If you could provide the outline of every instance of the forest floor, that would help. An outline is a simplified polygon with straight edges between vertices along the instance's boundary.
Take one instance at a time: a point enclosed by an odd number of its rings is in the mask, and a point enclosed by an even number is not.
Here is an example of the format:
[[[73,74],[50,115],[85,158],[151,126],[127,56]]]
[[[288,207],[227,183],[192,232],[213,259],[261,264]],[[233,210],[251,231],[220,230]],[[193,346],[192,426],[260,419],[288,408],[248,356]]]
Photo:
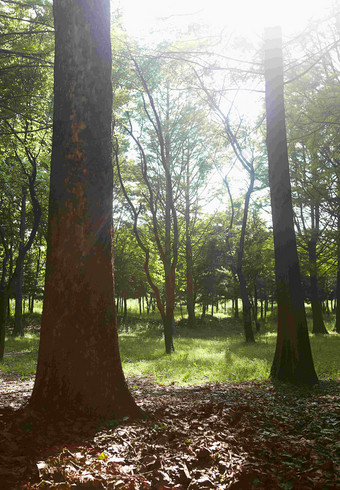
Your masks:
[[[132,376],[128,377],[128,384],[137,402],[150,416],[144,420],[102,421],[65,419],[58,423],[36,418],[21,406],[29,399],[34,379],[3,373],[0,379],[0,490],[33,489],[69,489],[73,488],[96,489],[229,489],[340,489],[340,429],[340,381],[324,381],[309,390],[293,388],[269,382],[211,383],[187,386],[157,384],[153,378]]]

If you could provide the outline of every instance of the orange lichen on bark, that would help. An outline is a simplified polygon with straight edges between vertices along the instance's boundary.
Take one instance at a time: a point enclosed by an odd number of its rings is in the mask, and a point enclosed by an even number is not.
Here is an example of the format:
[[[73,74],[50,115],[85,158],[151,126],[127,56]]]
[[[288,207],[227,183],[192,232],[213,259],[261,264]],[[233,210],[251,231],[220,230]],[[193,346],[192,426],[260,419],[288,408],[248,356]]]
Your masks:
[[[73,152],[66,155],[66,158],[74,160],[78,162],[81,161],[85,161],[85,155],[82,149],[82,145],[83,141],[79,136],[80,131],[82,131],[87,127],[84,121],[75,121],[77,114],[74,107],[70,115],[70,120],[73,121],[71,125],[72,134],[71,138],[73,143],[76,143],[76,147]]]

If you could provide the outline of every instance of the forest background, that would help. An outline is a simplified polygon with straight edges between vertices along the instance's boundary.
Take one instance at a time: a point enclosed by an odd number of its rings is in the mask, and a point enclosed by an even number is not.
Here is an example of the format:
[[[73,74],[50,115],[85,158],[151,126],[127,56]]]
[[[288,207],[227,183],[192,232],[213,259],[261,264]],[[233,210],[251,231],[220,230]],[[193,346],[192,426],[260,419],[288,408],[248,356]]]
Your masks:
[[[163,319],[174,311],[194,326],[196,318],[230,309],[238,319],[240,298],[243,308],[251,309],[251,320],[258,331],[275,304],[274,260],[265,139],[263,41],[252,45],[247,39],[225,33],[212,36],[207,27],[191,24],[187,33],[171,32],[172,41],[162,41],[156,46],[130,38],[121,24],[120,14],[116,12],[112,24],[114,106],[115,194],[114,202],[116,303],[118,313],[126,318],[128,301],[138,307],[141,316],[158,310]],[[22,311],[33,313],[43,298],[46,247],[49,168],[53,98],[53,21],[50,2],[2,2],[1,175],[1,317],[2,326],[14,310],[14,335],[23,335]],[[339,74],[339,13],[334,9],[322,22],[314,23],[284,44],[286,119],[294,216],[305,301],[312,306],[313,333],[326,333],[323,315],[336,312],[339,275],[339,162],[338,158]],[[327,329],[339,331],[339,318]],[[228,54],[239,53],[237,60]],[[251,94],[240,99],[242,93]]]

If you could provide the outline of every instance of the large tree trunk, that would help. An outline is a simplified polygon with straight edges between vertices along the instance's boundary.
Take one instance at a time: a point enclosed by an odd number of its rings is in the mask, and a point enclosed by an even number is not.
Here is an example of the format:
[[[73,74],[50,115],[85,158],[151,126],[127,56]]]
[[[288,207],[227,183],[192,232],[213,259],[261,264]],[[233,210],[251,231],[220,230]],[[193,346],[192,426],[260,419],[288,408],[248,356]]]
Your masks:
[[[328,334],[324,324],[321,303],[318,294],[317,268],[316,261],[316,239],[312,236],[311,240],[308,243],[309,264],[310,268],[311,294],[311,301],[313,321],[313,334]]]
[[[274,241],[277,296],[278,310],[278,331],[276,349],[271,371],[271,376],[277,379],[294,383],[313,383],[317,382],[311,351],[306,318],[294,228],[286,135],[283,87],[283,71],[281,29],[277,27],[267,29],[265,35],[266,39],[265,52],[266,107],[267,125],[267,144]]]
[[[24,253],[23,255],[25,236],[26,210],[26,190],[24,186],[22,188],[22,198],[20,216],[20,228],[19,235],[20,239],[19,248],[19,256],[16,268],[15,291],[15,319],[14,323],[13,336],[24,336],[23,322],[22,313],[22,305],[23,295],[22,291],[23,285],[24,261]]]
[[[41,327],[41,336],[36,379],[30,403],[31,408],[46,411],[56,416],[66,411],[113,418],[138,415],[140,411],[129,393],[123,374],[119,352],[116,314],[114,304],[114,289],[112,239],[112,215],[113,181],[111,145],[112,95],[111,77],[110,0],[105,0],[54,0],[55,35],[55,57],[54,110],[46,277],[45,296]]]

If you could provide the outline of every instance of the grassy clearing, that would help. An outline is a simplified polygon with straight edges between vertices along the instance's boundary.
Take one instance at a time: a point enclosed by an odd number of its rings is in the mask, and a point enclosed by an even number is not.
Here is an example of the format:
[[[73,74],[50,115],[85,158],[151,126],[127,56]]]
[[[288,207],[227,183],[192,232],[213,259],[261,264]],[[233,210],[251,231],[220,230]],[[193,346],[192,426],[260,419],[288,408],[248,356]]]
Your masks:
[[[275,328],[273,324],[267,324],[266,332],[257,336],[255,344],[245,344],[243,334],[242,323],[234,319],[224,318],[224,319],[208,321],[197,330],[193,331],[178,327],[175,339],[175,352],[169,356],[164,353],[164,343],[161,329],[150,329],[139,332],[138,326],[122,331],[120,335],[121,353],[125,375],[133,375],[137,374],[151,376],[159,383],[168,384],[174,382],[184,385],[200,383],[208,381],[228,381],[263,380],[268,379],[275,349],[276,339]],[[315,365],[320,379],[336,379],[340,377],[340,361],[339,357],[340,337],[332,334],[327,337],[310,335]]]
[[[189,330],[179,321],[174,341],[176,351],[169,356],[164,353],[164,343],[161,324],[156,320],[149,320],[130,317],[122,321],[119,334],[121,355],[124,371],[127,376],[132,375],[150,376],[158,383],[169,384],[174,382],[182,385],[203,383],[209,381],[227,381],[264,380],[268,378],[275,348],[276,337],[275,328],[275,321],[269,319],[262,327],[263,333],[257,335],[255,344],[248,345],[244,342],[242,324],[240,320],[228,318],[213,318],[208,316],[195,330]],[[5,359],[0,369],[0,373],[14,373],[24,376],[32,376],[35,372],[39,341],[39,335],[31,324],[39,319],[27,317],[26,323],[31,325],[31,331],[23,338],[7,337]],[[320,379],[340,379],[340,336],[333,334],[326,336],[310,336],[315,366]]]

